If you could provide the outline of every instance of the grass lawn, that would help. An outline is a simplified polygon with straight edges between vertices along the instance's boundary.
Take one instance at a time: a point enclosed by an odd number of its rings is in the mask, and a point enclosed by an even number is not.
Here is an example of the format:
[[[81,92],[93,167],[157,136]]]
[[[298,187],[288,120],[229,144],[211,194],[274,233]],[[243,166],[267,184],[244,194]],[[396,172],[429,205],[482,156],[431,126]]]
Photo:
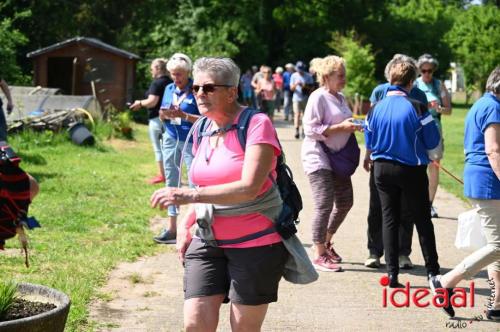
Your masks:
[[[87,148],[74,145],[63,135],[53,136],[49,134],[10,137],[10,143],[23,158],[22,167],[40,182],[40,193],[31,206],[30,213],[42,223],[42,228],[29,232],[31,268],[25,268],[23,256],[16,249],[20,247],[17,240],[7,240],[6,252],[0,252],[0,274],[3,279],[38,283],[61,290],[70,296],[72,303],[66,331],[92,331],[94,324],[88,321],[88,304],[97,294],[97,288],[105,282],[108,272],[119,262],[132,260],[138,256],[149,255],[165,249],[154,244],[151,239],[152,235],[148,228],[150,217],[160,213],[149,208],[149,197],[155,188],[144,181],[155,174],[156,166],[145,126],[136,125],[135,141],[117,140],[99,142],[96,147]]]

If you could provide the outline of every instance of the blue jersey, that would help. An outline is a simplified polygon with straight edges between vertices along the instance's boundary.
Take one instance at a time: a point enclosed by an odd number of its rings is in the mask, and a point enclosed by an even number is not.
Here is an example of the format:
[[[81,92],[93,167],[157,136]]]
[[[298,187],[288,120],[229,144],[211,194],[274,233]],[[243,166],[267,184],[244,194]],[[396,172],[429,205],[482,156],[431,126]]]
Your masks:
[[[375,105],[366,119],[365,135],[366,147],[372,151],[371,156],[372,160],[382,159],[393,160],[406,165],[415,166],[428,164],[430,161],[427,155],[427,150],[435,148],[438,144],[440,140],[440,136],[438,128],[432,117],[425,107],[418,102],[409,99],[407,93],[401,88],[397,86],[390,86],[387,90],[387,92],[398,90],[405,93],[405,95],[389,95]]]
[[[485,93],[480,99],[476,101],[468,113],[465,120],[464,150],[465,154],[464,181],[464,196],[476,199],[500,199],[500,181],[492,169],[485,151],[485,143],[484,134],[487,127],[492,124],[500,124],[500,100],[490,93]]]
[[[391,86],[390,83],[383,83],[374,88],[371,95],[369,99],[371,104],[374,104],[385,98],[388,88]],[[409,97],[418,101],[427,107],[428,101],[425,92],[414,86],[409,93]]]
[[[178,105],[181,111],[189,114],[198,115],[200,114],[197,107],[196,101],[192,92],[191,86],[193,85],[191,80],[183,91],[177,88],[174,83],[169,84],[165,89],[161,104],[161,108],[169,108],[174,102],[174,98],[182,102]],[[170,120],[165,120],[164,123],[165,132],[171,137],[175,139],[179,138],[180,141],[185,141],[188,133],[193,124],[183,119],[182,120],[180,125],[171,124]]]

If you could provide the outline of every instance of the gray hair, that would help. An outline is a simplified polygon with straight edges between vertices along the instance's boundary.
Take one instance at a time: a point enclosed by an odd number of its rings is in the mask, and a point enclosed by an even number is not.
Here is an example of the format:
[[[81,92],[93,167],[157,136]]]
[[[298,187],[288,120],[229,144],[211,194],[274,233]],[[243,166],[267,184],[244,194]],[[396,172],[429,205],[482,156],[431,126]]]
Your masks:
[[[486,91],[488,91],[498,95],[499,93],[500,95],[500,66],[497,66],[490,74],[487,80],[486,87]]]
[[[437,69],[439,64],[437,60],[436,59],[432,57],[432,55],[426,53],[426,54],[421,55],[418,60],[418,66],[419,70],[421,68],[423,64],[430,64],[433,66],[433,70],[435,70]]]
[[[186,54],[180,53],[175,53],[175,54],[171,56],[167,63],[167,69],[168,71],[179,70],[183,70],[189,73],[191,72],[192,66],[192,61]]]
[[[416,66],[416,60],[408,55],[396,53],[393,57],[387,64],[384,71],[384,75],[387,81],[390,81],[390,71],[395,62],[409,62]]]
[[[211,78],[213,78],[216,84],[223,84],[232,86],[237,87],[239,82],[240,75],[240,71],[239,67],[235,64],[233,60],[229,58],[213,57],[203,57],[196,60],[193,67],[193,76],[195,76],[199,73],[208,73]]]

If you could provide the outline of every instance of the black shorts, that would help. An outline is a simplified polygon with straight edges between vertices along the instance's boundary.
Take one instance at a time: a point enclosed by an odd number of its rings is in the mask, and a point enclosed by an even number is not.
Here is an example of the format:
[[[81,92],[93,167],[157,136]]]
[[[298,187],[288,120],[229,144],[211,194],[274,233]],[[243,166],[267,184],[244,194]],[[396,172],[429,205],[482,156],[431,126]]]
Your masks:
[[[259,305],[277,301],[278,284],[283,274],[286,261],[288,257],[288,252],[282,242],[266,246],[247,248],[219,248],[206,245],[199,239],[193,239],[185,254],[184,293],[184,298],[187,299],[222,294],[226,296],[225,302],[230,301],[234,303],[248,305]]]

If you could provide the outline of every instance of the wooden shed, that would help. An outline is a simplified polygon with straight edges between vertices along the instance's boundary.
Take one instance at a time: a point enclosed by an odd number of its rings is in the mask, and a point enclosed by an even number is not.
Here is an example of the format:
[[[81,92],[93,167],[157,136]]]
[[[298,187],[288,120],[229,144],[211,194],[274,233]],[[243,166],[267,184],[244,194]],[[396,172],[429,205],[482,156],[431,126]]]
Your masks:
[[[34,67],[34,85],[39,86],[60,89],[63,94],[74,95],[95,95],[103,108],[109,103],[120,109],[123,108],[126,102],[132,100],[134,87],[136,63],[140,57],[134,54],[107,44],[95,38],[77,37],[28,53],[27,57],[33,59]]]

